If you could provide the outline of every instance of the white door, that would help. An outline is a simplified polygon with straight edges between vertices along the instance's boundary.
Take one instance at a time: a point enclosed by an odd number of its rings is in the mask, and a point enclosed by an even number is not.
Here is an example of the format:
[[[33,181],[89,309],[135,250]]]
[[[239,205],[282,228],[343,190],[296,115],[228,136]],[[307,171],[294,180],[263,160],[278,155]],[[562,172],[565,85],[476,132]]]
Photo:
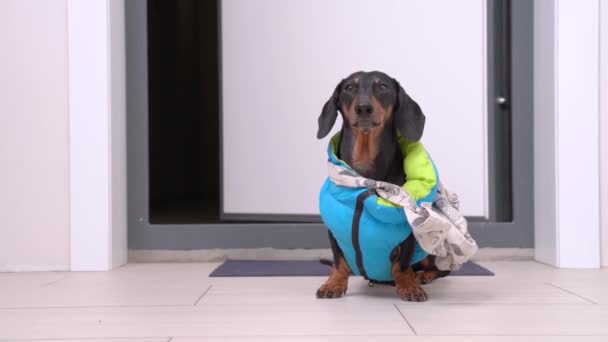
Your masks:
[[[387,0],[362,1],[339,0],[221,0],[223,141],[223,207],[226,214],[318,214],[318,192],[326,176],[326,148],[328,140],[316,140],[317,116],[338,82],[352,72],[360,70],[381,70],[396,78],[414,100],[420,104],[427,118],[427,124],[422,140],[437,166],[442,180],[461,197],[463,211],[466,215],[487,216],[486,51],[486,9],[484,0],[451,1]],[[338,120],[334,132],[342,125]]]

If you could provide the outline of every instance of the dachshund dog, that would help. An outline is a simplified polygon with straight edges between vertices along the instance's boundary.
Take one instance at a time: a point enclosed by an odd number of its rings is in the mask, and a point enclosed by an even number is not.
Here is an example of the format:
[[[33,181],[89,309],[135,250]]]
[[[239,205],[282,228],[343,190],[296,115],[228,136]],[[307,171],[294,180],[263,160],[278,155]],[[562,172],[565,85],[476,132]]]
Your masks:
[[[387,182],[401,186],[407,181],[404,172],[403,156],[398,143],[398,134],[412,141],[418,141],[422,135],[425,123],[425,117],[419,105],[407,95],[403,88],[396,80],[381,72],[355,72],[339,83],[330,99],[326,102],[318,119],[318,129],[317,138],[322,139],[330,132],[340,111],[343,119],[338,151],[338,157],[365,178]],[[447,275],[449,271],[439,271],[434,264],[434,256],[429,256],[411,266],[411,262],[415,241],[414,235],[410,233],[408,238],[397,246],[391,254],[392,274],[397,293],[402,300],[413,301],[427,301],[427,295],[420,285]],[[351,271],[336,240],[330,231],[329,236],[334,259],[330,276],[318,290],[316,294],[318,298],[338,298],[346,293],[349,275]]]

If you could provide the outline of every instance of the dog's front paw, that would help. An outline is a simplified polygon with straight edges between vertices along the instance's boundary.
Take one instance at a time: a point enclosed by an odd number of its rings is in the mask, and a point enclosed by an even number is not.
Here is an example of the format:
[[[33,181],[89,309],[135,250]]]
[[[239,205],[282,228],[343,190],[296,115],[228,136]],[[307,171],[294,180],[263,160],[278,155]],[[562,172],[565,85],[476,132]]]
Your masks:
[[[416,273],[416,280],[418,284],[428,284],[432,283],[436,279],[448,276],[450,273],[450,271],[428,270],[427,270]]]
[[[401,299],[405,301],[409,301],[422,302],[427,301],[428,297],[425,291],[418,284],[414,283],[407,286],[397,286],[397,293]]]
[[[339,298],[345,295],[347,290],[347,286],[342,284],[330,283],[325,283],[317,290],[316,295],[317,298]]]
[[[423,285],[432,283],[437,277],[434,272],[427,271],[424,271],[416,273],[416,280],[418,284],[422,284]]]

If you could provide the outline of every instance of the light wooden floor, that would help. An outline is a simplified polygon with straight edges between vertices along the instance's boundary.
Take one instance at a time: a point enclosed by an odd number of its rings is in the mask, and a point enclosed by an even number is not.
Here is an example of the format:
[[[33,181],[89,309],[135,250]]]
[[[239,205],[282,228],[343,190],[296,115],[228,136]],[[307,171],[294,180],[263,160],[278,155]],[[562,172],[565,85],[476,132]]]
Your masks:
[[[128,341],[147,342],[240,341],[375,341],[382,342],[405,341],[580,341],[608,341],[608,270],[559,270],[531,261],[481,262],[498,274],[494,277],[450,277],[425,286],[431,300],[424,303],[400,302],[393,293],[394,288],[378,286],[370,289],[361,278],[352,278],[347,296],[341,299],[319,300],[313,295],[324,278],[208,278],[207,274],[218,264],[212,263],[184,264],[132,264],[111,272],[97,273],[40,273],[0,274],[0,341],[45,340],[57,341],[118,342]]]

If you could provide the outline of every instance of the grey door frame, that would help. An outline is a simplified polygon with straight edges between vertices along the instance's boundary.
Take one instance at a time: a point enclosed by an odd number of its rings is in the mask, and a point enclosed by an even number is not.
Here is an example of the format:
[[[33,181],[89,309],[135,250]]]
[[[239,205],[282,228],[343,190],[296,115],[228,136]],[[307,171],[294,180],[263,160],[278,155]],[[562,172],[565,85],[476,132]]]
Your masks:
[[[146,0],[131,0],[125,2],[127,54],[127,162],[128,188],[128,245],[130,249],[165,249],[176,250],[226,248],[257,248],[268,247],[289,249],[296,248],[328,248],[327,230],[322,223],[233,223],[207,224],[153,224],[149,223],[148,193],[148,96]],[[533,95],[533,3],[525,1],[513,1],[511,5],[510,88],[511,94],[509,99],[511,147],[506,153],[511,153],[511,167],[512,191],[506,195],[512,197],[512,220],[508,222],[497,222],[501,215],[501,209],[491,205],[490,220],[472,218],[469,224],[471,232],[481,247],[511,247],[526,248],[534,246],[533,212]],[[502,82],[493,59],[493,54],[489,53],[488,74],[489,94],[489,117],[499,115],[493,102],[499,88],[495,84]],[[490,166],[490,196],[505,196],[496,179],[501,171]],[[500,154],[490,138],[489,154],[490,164],[504,167],[505,156]],[[495,6],[502,4],[501,0],[488,1],[488,21],[492,20]],[[489,51],[493,51],[493,30],[488,35]],[[491,119],[489,123],[502,122],[503,118]]]

